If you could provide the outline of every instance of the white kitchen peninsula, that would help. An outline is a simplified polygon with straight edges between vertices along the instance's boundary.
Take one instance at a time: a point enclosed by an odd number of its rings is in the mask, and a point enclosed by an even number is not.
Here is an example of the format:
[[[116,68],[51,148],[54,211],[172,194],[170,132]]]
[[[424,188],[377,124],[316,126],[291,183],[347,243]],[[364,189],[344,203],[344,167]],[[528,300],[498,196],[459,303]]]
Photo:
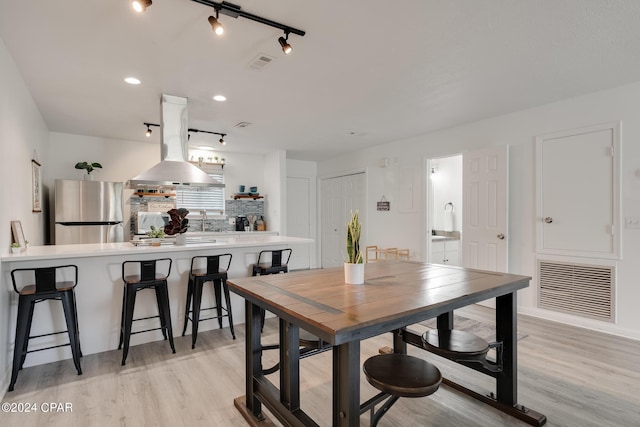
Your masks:
[[[17,306],[17,295],[13,290],[10,273],[15,268],[39,267],[69,264],[76,264],[79,269],[79,278],[76,290],[80,334],[82,350],[85,355],[117,349],[119,337],[123,284],[121,278],[122,261],[170,257],[173,261],[172,271],[168,280],[171,314],[174,337],[182,333],[186,296],[187,279],[192,257],[196,255],[231,253],[233,257],[229,271],[229,279],[251,275],[250,267],[257,259],[260,250],[291,247],[295,258],[296,248],[313,243],[311,239],[269,235],[251,232],[240,236],[216,236],[216,242],[188,244],[183,246],[165,245],[155,247],[149,246],[136,246],[130,243],[112,243],[40,246],[31,247],[19,254],[3,254],[1,258],[3,270],[4,291],[11,293],[10,341],[7,345],[12,350],[14,336]],[[38,304],[34,314],[31,336],[66,328],[60,304]],[[71,358],[69,346],[40,352],[30,353],[25,362],[25,367]],[[154,292],[141,292],[137,296],[135,317],[155,316],[158,312]],[[30,340],[29,350],[66,343],[68,337],[64,334]],[[231,293],[234,323],[244,323],[244,300]],[[131,336],[131,345],[163,339],[160,330]],[[158,327],[158,318],[136,322],[134,330],[142,330]],[[213,306],[213,293],[210,286],[206,286],[201,307]],[[200,331],[218,328],[218,321],[213,320],[200,323]],[[228,326],[226,317],[222,326]]]

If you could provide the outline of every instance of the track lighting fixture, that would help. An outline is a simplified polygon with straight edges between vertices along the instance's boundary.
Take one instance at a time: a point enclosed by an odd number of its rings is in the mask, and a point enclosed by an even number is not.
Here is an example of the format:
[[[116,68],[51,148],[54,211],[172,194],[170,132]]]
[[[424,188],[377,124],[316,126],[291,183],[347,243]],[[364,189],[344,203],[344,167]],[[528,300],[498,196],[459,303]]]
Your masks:
[[[209,0],[191,0],[194,2],[214,8],[216,12],[215,16],[209,16],[208,21],[212,29],[216,35],[223,35],[224,28],[219,21],[219,13],[235,19],[241,17],[272,27],[277,28],[284,31],[285,36],[277,39],[285,55],[291,54],[292,47],[288,42],[288,37],[290,33],[300,36],[305,36],[305,31],[301,30],[243,11],[240,6],[224,1],[219,3]],[[137,12],[142,12],[153,3],[151,0],[135,0],[131,2],[133,7]]]
[[[214,7],[216,11],[216,15],[215,17],[211,16],[208,17],[209,25],[210,23],[212,29],[216,35],[221,36],[224,32],[224,28],[220,23],[218,19],[219,18],[219,14],[220,6],[214,6]]]
[[[285,37],[280,37],[279,36],[278,41],[282,49],[284,54],[286,55],[290,54],[292,50],[292,46],[288,43],[288,38],[289,32],[285,30]]]
[[[224,138],[227,134],[224,133],[208,131],[195,129],[190,127],[187,131],[187,137],[189,141],[192,133],[201,133],[214,134],[220,136],[219,144],[226,145]],[[152,132],[150,128],[151,126],[160,127],[160,125],[158,124],[144,122],[143,124],[147,127],[145,134],[147,137],[151,137]]]
[[[147,8],[152,4],[152,0],[133,0],[132,2],[132,6],[135,11],[139,13],[145,12]]]
[[[143,124],[147,127],[147,129],[145,133],[145,135],[147,138],[151,136],[152,134],[151,126],[160,127],[160,125],[158,124],[144,122]]]

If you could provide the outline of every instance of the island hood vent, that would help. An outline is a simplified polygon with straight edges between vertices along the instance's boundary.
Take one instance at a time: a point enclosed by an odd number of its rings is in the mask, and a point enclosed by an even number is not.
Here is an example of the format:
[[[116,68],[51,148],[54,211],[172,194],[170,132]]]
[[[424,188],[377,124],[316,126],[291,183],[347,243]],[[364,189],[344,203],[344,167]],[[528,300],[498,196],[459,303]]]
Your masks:
[[[144,172],[129,180],[127,184],[128,188],[136,189],[152,187],[173,187],[178,186],[201,187],[224,187],[224,183],[215,180],[202,170],[187,161],[188,155],[188,136],[187,99],[163,94],[161,102],[161,162]]]

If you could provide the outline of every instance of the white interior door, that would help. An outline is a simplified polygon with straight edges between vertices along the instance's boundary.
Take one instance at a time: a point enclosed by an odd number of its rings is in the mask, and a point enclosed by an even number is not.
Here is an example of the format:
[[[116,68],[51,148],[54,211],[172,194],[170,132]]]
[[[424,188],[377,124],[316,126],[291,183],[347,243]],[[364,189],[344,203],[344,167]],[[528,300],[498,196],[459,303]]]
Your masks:
[[[310,179],[303,177],[287,177],[287,235],[295,237],[311,238],[310,204]],[[310,268],[311,262],[310,253],[310,245],[296,245],[289,264],[289,270],[306,269]]]
[[[507,272],[508,264],[508,146],[498,146],[463,154],[463,218],[462,241],[463,248],[462,261],[464,267],[493,271]]]
[[[364,172],[351,175],[332,178],[322,180],[321,187],[321,245],[322,267],[326,268],[339,266],[343,265],[345,258],[346,225],[349,220],[351,211],[359,210],[361,217],[361,222],[365,222],[365,209],[366,180]],[[361,238],[362,247],[366,238],[364,229]]]

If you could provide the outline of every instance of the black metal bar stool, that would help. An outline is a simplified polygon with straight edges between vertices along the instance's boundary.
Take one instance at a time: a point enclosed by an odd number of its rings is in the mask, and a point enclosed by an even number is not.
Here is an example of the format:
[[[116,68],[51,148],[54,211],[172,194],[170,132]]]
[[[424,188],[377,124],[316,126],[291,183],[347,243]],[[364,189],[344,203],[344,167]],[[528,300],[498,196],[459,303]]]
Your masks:
[[[19,295],[17,320],[12,373],[11,379],[8,391],[13,391],[19,371],[23,366],[27,353],[70,345],[75,367],[80,376],[82,372],[80,362],[81,354],[78,326],[77,309],[74,289],[78,282],[78,268],[74,265],[64,265],[52,267],[15,269],[10,272],[15,292]],[[34,336],[30,336],[35,304],[48,300],[58,300],[62,302],[67,330]],[[68,333],[69,343],[28,351],[28,345],[29,339],[64,333]],[[70,274],[74,275],[72,280],[66,279]],[[56,281],[60,277],[68,280]]]
[[[192,324],[192,349],[195,348],[195,344],[197,339],[198,327],[199,322],[206,320],[217,319],[221,329],[222,327],[222,318],[227,316],[230,329],[233,339],[236,339],[233,324],[232,310],[229,291],[227,283],[227,274],[233,254],[227,253],[226,254],[205,256],[196,256],[192,258],[189,276],[185,312],[184,325],[182,336],[186,333],[188,321],[191,320]],[[201,303],[203,287],[206,282],[212,282],[216,303],[215,307],[201,308]],[[216,315],[211,317],[200,319],[200,312],[204,310],[212,310],[216,309]],[[222,305],[222,291],[224,294],[225,306]],[[207,264],[201,269],[203,262]],[[188,317],[190,312],[193,317]]]
[[[363,366],[363,371],[369,383],[382,392],[370,399],[361,406],[361,413],[370,410],[371,414],[370,426],[375,427],[383,416],[400,397],[422,397],[430,395],[437,391],[442,381],[442,376],[438,368],[425,360],[405,354],[395,353],[390,353],[373,356],[366,360]],[[388,400],[375,412],[375,404],[389,396]]]
[[[502,342],[496,342],[489,343],[484,339],[472,333],[461,330],[453,329],[453,313],[449,312],[438,316],[437,323],[437,329],[433,329],[426,332],[422,335],[422,345],[424,349],[438,355],[465,365],[472,364],[481,364],[486,369],[492,372],[501,372],[503,366],[502,353]],[[487,358],[488,351],[492,348],[496,350],[496,362],[492,361]]]
[[[287,249],[269,250],[264,250],[260,252],[256,263],[252,267],[252,276],[284,273],[288,273],[288,263],[292,254],[292,249],[288,248]],[[261,327],[264,328],[265,316],[265,311],[261,309]]]
[[[169,257],[160,259],[137,261],[126,261],[122,263],[122,279],[124,283],[120,338],[118,349],[121,349],[124,343],[122,362],[124,367],[128,353],[131,335],[156,330],[161,330],[165,340],[169,339],[171,349],[175,354],[170,312],[167,279],[171,271],[172,261]],[[133,319],[137,292],[144,289],[155,289],[159,315]],[[132,325],[134,321],[156,318],[160,318],[160,328],[155,328],[132,332]],[[134,270],[131,275],[125,272]]]

